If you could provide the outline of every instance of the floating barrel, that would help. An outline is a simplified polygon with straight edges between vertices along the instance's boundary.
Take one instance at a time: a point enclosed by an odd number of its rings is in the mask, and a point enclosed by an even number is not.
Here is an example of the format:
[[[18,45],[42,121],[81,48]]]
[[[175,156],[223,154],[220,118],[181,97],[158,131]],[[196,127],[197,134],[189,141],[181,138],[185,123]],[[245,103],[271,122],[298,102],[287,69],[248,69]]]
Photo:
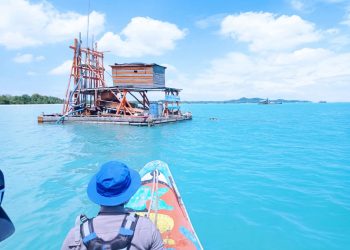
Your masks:
[[[149,106],[149,115],[153,117],[157,117],[159,116],[158,109],[158,103],[156,102],[151,102]]]
[[[158,116],[161,117],[163,113],[163,103],[162,102],[158,102]]]

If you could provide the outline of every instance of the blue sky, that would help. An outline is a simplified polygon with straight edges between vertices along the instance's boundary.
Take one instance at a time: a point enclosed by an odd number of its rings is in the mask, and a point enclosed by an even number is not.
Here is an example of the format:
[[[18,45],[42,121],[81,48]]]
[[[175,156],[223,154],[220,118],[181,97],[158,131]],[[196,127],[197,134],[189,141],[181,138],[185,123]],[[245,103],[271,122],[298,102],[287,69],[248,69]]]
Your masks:
[[[149,1],[90,0],[90,32],[101,49],[107,51],[105,60],[107,64],[127,62],[136,62],[157,63],[167,66],[166,78],[168,86],[183,88],[182,96],[184,100],[225,100],[243,97],[259,97],[338,101],[350,101],[350,1],[334,0],[230,1],[215,0],[189,1],[147,0]],[[63,97],[67,85],[72,52],[68,47],[81,30],[85,43],[88,6],[88,0],[61,1],[50,1],[0,0],[0,48],[2,75],[0,79],[0,94],[10,94],[14,95],[38,93]]]

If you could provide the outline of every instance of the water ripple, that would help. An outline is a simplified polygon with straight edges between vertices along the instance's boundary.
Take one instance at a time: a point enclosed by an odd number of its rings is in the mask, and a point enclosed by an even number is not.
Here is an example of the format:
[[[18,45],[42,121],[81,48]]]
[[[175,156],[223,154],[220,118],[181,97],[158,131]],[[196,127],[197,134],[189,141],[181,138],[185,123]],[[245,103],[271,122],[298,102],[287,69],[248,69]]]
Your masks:
[[[137,171],[147,162],[156,159],[166,161],[170,166],[197,232],[206,249],[326,249],[348,249],[350,241],[350,154],[350,104],[333,104],[233,105],[203,104],[183,106],[194,113],[193,121],[149,128],[94,124],[37,125],[36,115],[44,112],[58,112],[62,107],[57,105],[0,106],[0,122],[1,168],[6,174],[7,189],[3,205],[16,225],[16,234],[1,244],[1,249],[40,249],[46,246],[53,249],[59,248],[65,236],[78,214],[83,213],[93,216],[99,208],[88,200],[86,193],[86,187],[91,177],[103,162],[114,159],[122,160]],[[215,122],[209,117],[219,117]]]

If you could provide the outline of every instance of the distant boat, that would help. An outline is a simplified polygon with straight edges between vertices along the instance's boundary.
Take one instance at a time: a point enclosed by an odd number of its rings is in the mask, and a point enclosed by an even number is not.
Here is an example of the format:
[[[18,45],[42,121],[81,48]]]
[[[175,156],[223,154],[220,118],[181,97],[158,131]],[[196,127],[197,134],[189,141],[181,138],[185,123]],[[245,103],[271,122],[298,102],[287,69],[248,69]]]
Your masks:
[[[282,101],[280,100],[271,101],[267,98],[266,100],[259,101],[258,105],[259,104],[266,104],[264,105],[269,104],[282,104]]]
[[[280,101],[274,101],[269,104],[282,104],[284,102]]]
[[[259,101],[258,105],[259,104],[271,104],[270,100],[268,98],[265,100]]]

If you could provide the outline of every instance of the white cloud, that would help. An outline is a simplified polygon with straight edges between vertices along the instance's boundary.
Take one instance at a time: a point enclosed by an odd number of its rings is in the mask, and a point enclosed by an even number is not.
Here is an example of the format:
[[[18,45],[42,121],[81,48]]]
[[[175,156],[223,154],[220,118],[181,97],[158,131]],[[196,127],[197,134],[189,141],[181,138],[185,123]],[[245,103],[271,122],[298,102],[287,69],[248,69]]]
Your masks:
[[[350,36],[346,33],[348,32],[344,32],[341,30],[336,28],[333,28],[323,31],[323,35],[330,44],[332,48],[333,49],[338,50],[344,48],[346,45],[350,44]]]
[[[79,34],[79,32],[85,32],[87,25],[87,16],[74,12],[60,12],[49,3],[45,1],[37,3],[31,3],[25,0],[1,0],[0,5],[1,12],[0,19],[0,44],[8,49],[18,49],[31,46],[36,46],[48,43],[55,43],[71,39]],[[90,14],[90,28],[94,31],[95,35],[103,31],[105,19],[104,15],[93,10]]]
[[[19,63],[28,63],[33,61],[33,55],[31,54],[18,54],[13,60],[14,62]]]
[[[34,56],[31,54],[17,54],[16,57],[13,58],[13,61],[17,63],[30,63],[34,61],[36,61],[36,62],[44,60],[46,58],[43,56]]]
[[[345,25],[350,26],[350,15],[349,17],[341,22],[341,23]]]
[[[35,59],[37,61],[41,61],[45,60],[45,57],[43,56],[36,56]]]
[[[350,36],[348,35],[340,35],[336,36],[331,39],[330,38],[330,42],[336,49],[341,48],[350,44]]]
[[[115,34],[112,32],[105,33],[98,43],[100,48],[103,50],[109,50],[115,55],[123,57],[139,57],[147,55],[162,55],[167,51],[175,48],[175,42],[185,37],[186,31],[180,29],[174,24],[153,19],[149,17],[134,17],[126,27],[119,34]]]
[[[214,26],[220,25],[221,22],[226,15],[227,14],[215,14],[217,15],[213,15],[200,20],[196,21],[195,25],[199,28],[201,29],[205,29],[209,27]]]
[[[303,2],[299,0],[292,0],[290,3],[293,9],[297,10],[299,11],[304,9],[304,7],[305,7]]]
[[[255,12],[247,12],[236,15],[229,15],[222,20],[221,27],[221,33],[241,42],[245,42],[249,44],[250,50],[255,52],[260,51],[268,51],[289,50],[305,44],[318,41],[321,37],[319,33],[315,29],[313,24],[302,19],[298,16],[294,15],[290,16],[284,15],[279,16],[271,13]]]
[[[177,68],[173,65],[166,63],[161,63],[163,64],[159,64],[161,65],[165,67],[166,67],[166,72],[177,72]]]
[[[69,75],[70,73],[70,72],[72,65],[72,60],[68,60],[64,62],[60,65],[54,68],[50,71],[49,72],[50,75]]]
[[[195,99],[212,99],[219,100],[237,98],[244,96],[253,97],[288,98],[292,99],[296,98],[312,100],[347,101],[349,100],[348,94],[350,90],[350,53],[341,54],[322,48],[304,48],[292,52],[272,53],[263,55],[259,54],[249,55],[237,52],[233,52],[222,58],[213,60],[209,69],[193,80],[191,97]],[[201,89],[200,94],[197,90]]]
[[[314,12],[316,9],[318,7],[316,6],[321,4],[322,5],[326,4],[329,5],[336,4],[341,5],[345,3],[345,4],[350,1],[348,0],[289,0],[289,4],[290,4],[292,8],[298,11]]]
[[[236,15],[230,15],[224,18],[221,24],[221,34],[227,35],[239,42],[248,43],[250,52],[234,51],[222,57],[212,60],[205,71],[191,79],[183,79],[191,83],[184,87],[184,95],[185,99],[206,100],[226,100],[243,97],[261,97],[295,99],[339,101],[348,101],[350,89],[350,52],[344,53],[342,45],[348,43],[348,36],[344,35],[341,30],[334,28],[326,30],[316,30],[314,24],[306,21],[297,16],[280,16],[270,13],[258,13],[249,12]],[[318,43],[319,48],[312,47],[307,44],[315,42],[321,42],[321,37],[324,48]]]
[[[350,26],[350,4],[347,8],[344,20],[340,23],[344,25]]]

